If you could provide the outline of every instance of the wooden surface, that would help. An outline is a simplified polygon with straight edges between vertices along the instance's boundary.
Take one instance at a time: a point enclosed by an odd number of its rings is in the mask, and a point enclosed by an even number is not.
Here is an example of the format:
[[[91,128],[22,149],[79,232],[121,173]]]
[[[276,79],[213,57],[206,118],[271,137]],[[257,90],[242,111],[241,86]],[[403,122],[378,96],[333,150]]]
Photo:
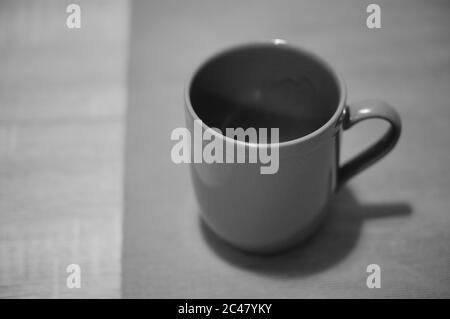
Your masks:
[[[81,7],[81,30],[69,30],[66,26],[66,7],[71,1],[10,1],[0,1],[0,298],[71,297],[120,297],[120,269],[122,178],[122,137],[126,98],[126,61],[128,30],[128,3],[124,1],[76,1]],[[66,266],[73,263],[81,265],[81,289],[68,289],[66,285]]]
[[[134,1],[132,8],[130,37],[129,93],[126,131],[124,224],[122,270],[123,296],[128,297],[268,297],[276,298],[307,297],[450,297],[450,170],[450,89],[450,3],[446,1],[377,1],[382,7],[382,30],[370,30],[365,27],[367,1],[168,1],[160,2]],[[330,218],[315,237],[289,254],[271,258],[260,258],[244,255],[224,245],[200,223],[186,165],[177,166],[170,161],[170,133],[174,128],[184,126],[183,101],[183,85],[188,75],[205,57],[231,44],[271,38],[282,38],[318,53],[335,66],[347,82],[350,102],[368,98],[383,98],[397,108],[402,116],[404,130],[399,144],[389,156],[351,181],[346,189],[333,199]],[[344,135],[343,158],[347,158],[380,135],[385,126],[375,121],[359,125]],[[366,288],[366,266],[377,263],[381,268],[381,289]]]

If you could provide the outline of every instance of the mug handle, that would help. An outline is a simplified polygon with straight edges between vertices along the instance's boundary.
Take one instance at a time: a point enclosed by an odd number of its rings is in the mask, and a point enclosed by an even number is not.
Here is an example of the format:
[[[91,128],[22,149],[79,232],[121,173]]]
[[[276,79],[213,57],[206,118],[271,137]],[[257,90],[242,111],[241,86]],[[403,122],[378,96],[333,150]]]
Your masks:
[[[347,130],[357,123],[369,119],[382,119],[386,121],[390,124],[389,128],[385,134],[375,143],[354,158],[349,161],[339,168],[337,185],[338,189],[347,181],[352,177],[359,173],[373,164],[389,153],[396,144],[400,136],[402,126],[399,114],[391,105],[379,100],[366,100],[346,106],[344,112],[343,125],[343,129]]]

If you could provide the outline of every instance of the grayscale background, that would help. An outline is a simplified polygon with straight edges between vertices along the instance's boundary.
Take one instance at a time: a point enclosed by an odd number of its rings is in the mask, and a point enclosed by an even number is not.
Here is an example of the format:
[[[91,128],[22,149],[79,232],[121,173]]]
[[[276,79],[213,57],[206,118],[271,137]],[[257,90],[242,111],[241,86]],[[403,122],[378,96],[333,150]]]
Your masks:
[[[110,297],[193,298],[197,297],[301,298],[322,297],[353,298],[450,298],[450,1],[300,1],[128,1],[106,0],[102,1],[2,0],[0,4],[0,298],[99,298]],[[268,258],[245,255],[223,244],[201,222],[189,179],[188,166],[172,164],[170,132],[175,128],[184,126],[183,91],[185,81],[196,66],[212,53],[233,44],[281,37],[294,45],[309,49],[328,60],[347,82],[350,103],[367,98],[382,98],[396,107],[402,117],[404,130],[398,145],[387,157],[351,181],[331,202],[332,214],[318,234],[305,244],[284,255]],[[380,136],[386,126],[371,120],[344,134],[342,158],[347,159]],[[82,288],[73,290],[66,287],[66,266],[73,263],[80,264],[82,271]],[[371,3],[380,4],[382,29],[369,30],[366,26],[366,6]],[[81,6],[81,30],[66,28],[66,8],[71,2]],[[381,266],[381,289],[367,289],[366,266],[373,263]]]

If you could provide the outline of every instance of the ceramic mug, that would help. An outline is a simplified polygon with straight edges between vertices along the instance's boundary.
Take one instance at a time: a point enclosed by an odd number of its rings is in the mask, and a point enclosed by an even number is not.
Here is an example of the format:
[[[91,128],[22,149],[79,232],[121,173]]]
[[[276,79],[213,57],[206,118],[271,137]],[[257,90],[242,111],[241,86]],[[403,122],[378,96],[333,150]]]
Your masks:
[[[251,252],[270,253],[289,248],[314,232],[324,219],[328,199],[348,179],[386,155],[397,143],[402,128],[399,114],[387,103],[377,100],[369,100],[352,104],[346,104],[346,89],[343,82],[327,63],[313,54],[280,41],[271,42],[241,45],[225,50],[209,59],[198,68],[191,78],[185,90],[185,108],[187,127],[192,132],[199,129],[203,132],[213,127],[221,129],[231,126],[279,128],[279,142],[274,144],[261,144],[238,140],[216,133],[216,138],[221,139],[225,145],[244,149],[249,153],[253,148],[272,147],[277,150],[279,158],[278,169],[275,174],[261,174],[260,166],[250,163],[192,163],[190,168],[195,192],[204,221],[218,236],[234,246]],[[389,128],[379,140],[347,163],[339,165],[341,133],[361,121],[374,118],[383,119],[389,123]]]

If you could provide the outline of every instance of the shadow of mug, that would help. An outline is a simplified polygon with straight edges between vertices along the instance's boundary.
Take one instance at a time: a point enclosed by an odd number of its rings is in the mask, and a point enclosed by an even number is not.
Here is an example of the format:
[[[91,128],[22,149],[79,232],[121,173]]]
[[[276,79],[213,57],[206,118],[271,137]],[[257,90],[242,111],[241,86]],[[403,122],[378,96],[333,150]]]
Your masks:
[[[321,227],[305,241],[287,251],[270,256],[254,255],[232,247],[214,234],[199,215],[199,225],[203,238],[211,250],[218,256],[233,266],[275,277],[292,277],[305,276],[325,270],[335,265],[345,258],[353,249],[358,241],[364,220],[372,218],[384,218],[410,215],[412,210],[409,204],[403,203],[372,204],[368,205],[359,203],[351,189],[344,186],[330,201],[326,219]]]

